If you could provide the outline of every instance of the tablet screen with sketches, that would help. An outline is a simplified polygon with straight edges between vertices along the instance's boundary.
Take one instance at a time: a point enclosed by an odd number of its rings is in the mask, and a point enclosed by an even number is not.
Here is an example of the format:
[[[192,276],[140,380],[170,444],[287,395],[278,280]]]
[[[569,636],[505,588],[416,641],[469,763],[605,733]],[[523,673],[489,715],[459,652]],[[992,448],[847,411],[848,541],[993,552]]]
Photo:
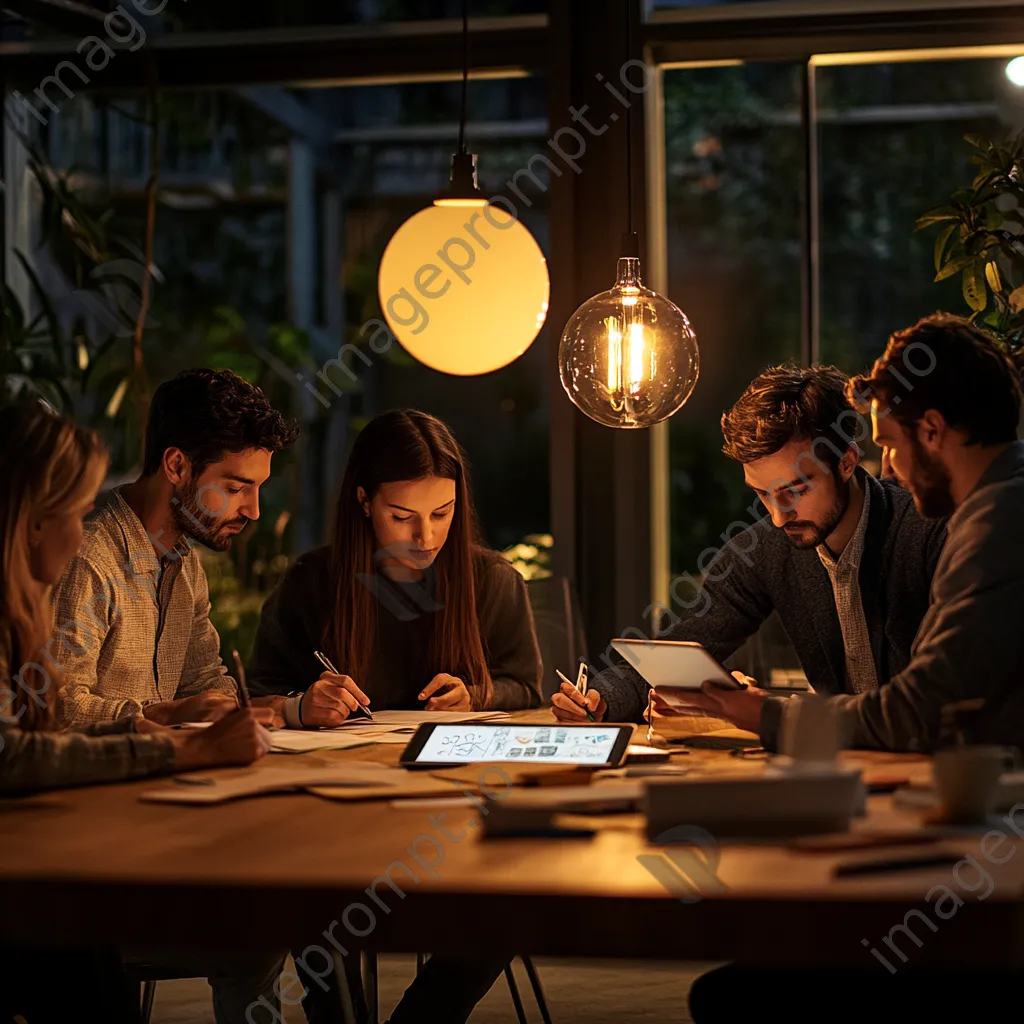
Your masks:
[[[699,690],[705,681],[714,681],[730,689],[742,689],[735,678],[699,644],[693,642],[649,640],[615,639],[611,645],[628,663],[636,669],[648,684],[662,694],[663,687],[667,692],[673,689]]]

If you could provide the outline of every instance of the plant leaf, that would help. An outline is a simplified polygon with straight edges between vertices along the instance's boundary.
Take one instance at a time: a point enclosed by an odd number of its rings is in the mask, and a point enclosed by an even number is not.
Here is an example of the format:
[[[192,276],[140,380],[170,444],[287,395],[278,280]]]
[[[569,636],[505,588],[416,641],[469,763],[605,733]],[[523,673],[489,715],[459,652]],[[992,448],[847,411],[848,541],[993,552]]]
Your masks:
[[[15,254],[29,279],[38,299],[49,330],[51,345],[58,366],[64,366],[64,357],[63,334],[58,317],[49,296],[43,287],[31,263],[20,250],[15,250]]]
[[[1002,292],[1003,288],[1002,282],[998,267],[994,261],[989,261],[985,267],[985,274],[987,282],[992,291],[997,293]]]
[[[955,223],[947,226],[942,232],[936,241],[934,252],[934,263],[936,272],[940,271],[945,253],[946,247],[950,238],[957,228]]]
[[[971,265],[975,262],[975,257],[971,255],[966,255],[950,261],[939,271],[935,278],[936,283],[953,276]]]
[[[1018,314],[1024,312],[1024,284],[1013,291],[1009,297],[1009,307],[1013,313]]]
[[[130,382],[130,377],[124,376],[108,402],[105,412],[106,416],[111,419],[115,418],[121,406]]]
[[[971,309],[978,313],[984,310],[988,303],[988,295],[985,285],[984,265],[982,261],[972,261],[971,265],[964,270],[962,289],[964,297]]]
[[[916,230],[921,230],[934,224],[957,219],[957,210],[951,206],[942,206],[928,212],[919,217],[916,223]]]

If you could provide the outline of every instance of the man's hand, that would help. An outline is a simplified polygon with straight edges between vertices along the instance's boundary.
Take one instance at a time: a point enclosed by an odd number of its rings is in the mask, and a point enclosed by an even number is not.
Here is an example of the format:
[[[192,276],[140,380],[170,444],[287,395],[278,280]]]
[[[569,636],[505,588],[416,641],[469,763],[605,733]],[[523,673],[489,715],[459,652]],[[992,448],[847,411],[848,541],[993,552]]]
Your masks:
[[[552,695],[552,710],[559,721],[574,723],[587,721],[587,710],[593,714],[596,721],[602,721],[607,713],[606,702],[597,690],[589,689],[586,696],[581,695],[575,686],[562,681],[559,693]]]
[[[234,712],[222,718],[206,729],[174,731],[168,733],[175,747],[174,768],[179,771],[222,766],[245,766],[267,754],[271,744],[271,737],[257,719],[253,709],[236,709]]]
[[[735,678],[746,685],[742,690],[728,689],[712,681],[704,683],[700,691],[693,691],[691,700],[694,706],[714,717],[730,721],[738,728],[759,734],[762,707],[769,694],[756,686],[756,681],[740,672],[732,672]],[[655,694],[655,708],[662,714],[674,713],[665,710]]]
[[[321,676],[303,695],[301,703],[301,719],[306,728],[335,727],[347,720],[351,714],[361,707],[369,708],[370,700],[349,676],[324,672]]]
[[[445,673],[438,673],[419,695],[419,699],[427,701],[424,710],[456,712],[473,710],[471,696],[463,681],[459,678]]]
[[[269,728],[284,728],[286,723],[283,714],[283,708],[288,698],[281,695],[271,695],[269,696],[251,698],[251,704],[258,722]]]
[[[219,720],[239,708],[235,696],[211,690],[186,698],[152,704],[144,708],[144,716],[149,720],[161,725],[170,725],[188,722],[202,722]]]

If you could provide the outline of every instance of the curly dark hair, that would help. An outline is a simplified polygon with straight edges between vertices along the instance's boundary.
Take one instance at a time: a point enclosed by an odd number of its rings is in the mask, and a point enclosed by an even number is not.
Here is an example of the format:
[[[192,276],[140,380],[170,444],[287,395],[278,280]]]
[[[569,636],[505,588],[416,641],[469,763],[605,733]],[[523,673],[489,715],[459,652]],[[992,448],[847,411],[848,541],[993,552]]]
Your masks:
[[[232,371],[200,368],[187,370],[158,386],[152,400],[147,426],[143,475],[150,475],[159,469],[166,449],[176,447],[188,456],[195,477],[222,458],[225,453],[259,449],[275,452],[293,445],[299,434],[299,425],[293,420],[288,422],[270,404],[261,390]]]
[[[914,425],[929,409],[939,411],[951,428],[965,432],[967,445],[994,445],[1016,441],[1022,401],[1019,373],[1009,355],[986,333],[966,318],[939,312],[906,329],[893,334],[883,355],[876,361],[870,374],[850,380],[847,392],[854,406],[866,412],[874,401],[903,426]]]
[[[846,397],[847,376],[834,366],[801,367],[792,363],[767,368],[753,380],[733,407],[722,416],[721,426],[725,442],[722,452],[744,465],[772,455],[794,440],[825,443],[825,460],[833,470],[851,445],[850,436],[843,431],[843,419],[855,415]]]

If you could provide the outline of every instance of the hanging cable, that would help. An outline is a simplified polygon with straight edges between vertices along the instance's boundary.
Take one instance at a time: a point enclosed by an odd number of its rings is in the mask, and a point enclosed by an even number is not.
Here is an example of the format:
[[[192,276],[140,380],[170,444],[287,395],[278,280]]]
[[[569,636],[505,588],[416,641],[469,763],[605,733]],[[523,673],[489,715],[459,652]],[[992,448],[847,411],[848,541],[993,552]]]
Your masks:
[[[628,206],[628,231],[631,236],[634,232],[634,201],[632,155],[632,108],[633,102],[631,98],[626,111],[626,162]],[[632,9],[634,0],[625,0],[626,20],[626,44],[627,62],[632,60]]]
[[[468,115],[468,88],[469,66],[469,36],[468,13],[468,0],[463,0],[462,7],[463,33],[463,68],[462,101],[459,140],[459,153],[466,153],[466,127]]]

